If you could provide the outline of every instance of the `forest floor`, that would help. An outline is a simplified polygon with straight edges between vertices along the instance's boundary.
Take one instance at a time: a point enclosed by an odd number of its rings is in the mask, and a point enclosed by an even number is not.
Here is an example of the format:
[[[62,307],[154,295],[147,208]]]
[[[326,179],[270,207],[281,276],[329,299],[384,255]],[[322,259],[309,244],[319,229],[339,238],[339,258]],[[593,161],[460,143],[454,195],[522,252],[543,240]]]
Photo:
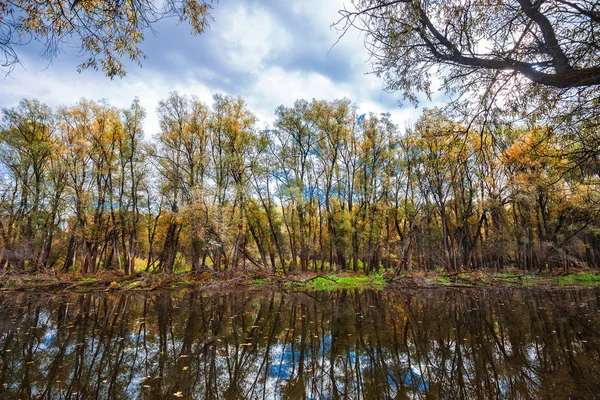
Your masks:
[[[206,273],[200,274],[182,273],[169,276],[162,274],[145,273],[139,272],[129,276],[113,271],[102,271],[90,276],[83,276],[79,274],[64,274],[46,273],[30,274],[0,273],[0,292],[17,291],[49,292],[150,291],[161,289],[196,288],[206,290],[230,290],[243,287],[255,289],[270,288],[278,288],[284,290],[316,290],[406,288],[477,287],[539,287],[554,288],[577,287],[600,287],[600,274],[589,270],[565,272],[559,271],[532,274],[524,271],[512,270],[508,272],[468,272],[450,273],[436,272],[388,273],[368,275],[345,272],[333,273],[316,273],[312,272],[281,275],[248,272],[224,273]]]

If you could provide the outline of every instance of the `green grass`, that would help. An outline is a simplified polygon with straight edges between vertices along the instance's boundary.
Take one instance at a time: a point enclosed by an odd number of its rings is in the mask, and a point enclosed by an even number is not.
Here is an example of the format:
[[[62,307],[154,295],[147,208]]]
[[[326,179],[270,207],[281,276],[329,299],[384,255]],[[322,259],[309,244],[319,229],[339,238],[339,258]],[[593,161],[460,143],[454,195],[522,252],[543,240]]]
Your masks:
[[[80,280],[83,282],[93,282],[97,280],[97,278],[91,277],[85,277]]]
[[[334,277],[329,276],[325,278],[321,277],[317,278],[308,283],[309,285],[316,286],[328,286],[332,285],[337,284],[337,279]]]
[[[326,290],[349,289],[365,287],[383,288],[385,285],[385,279],[379,275],[370,276],[350,275],[343,275],[339,276],[334,274],[330,274],[325,276],[313,279],[299,286],[300,287],[313,290]]]
[[[140,285],[142,283],[139,281],[134,281],[128,284],[123,288],[127,289],[133,289]]]
[[[443,276],[438,276],[437,278],[440,283],[446,284],[450,284],[451,282],[450,278]]]
[[[575,274],[564,276],[558,277],[558,282],[562,285],[583,285],[596,286],[600,286],[600,275],[589,273],[581,273],[579,274]]]

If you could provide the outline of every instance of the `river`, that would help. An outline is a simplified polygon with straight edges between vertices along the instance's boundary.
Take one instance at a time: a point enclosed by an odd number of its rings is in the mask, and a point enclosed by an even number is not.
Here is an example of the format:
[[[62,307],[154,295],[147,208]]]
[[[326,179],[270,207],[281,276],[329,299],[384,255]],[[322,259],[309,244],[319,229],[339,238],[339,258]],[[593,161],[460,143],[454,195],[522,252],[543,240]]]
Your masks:
[[[288,398],[292,399],[465,398],[548,399],[593,398],[600,395],[600,291],[589,289],[564,290],[517,289],[426,289],[418,290],[348,290],[312,292],[238,291],[219,293],[180,291],[141,293],[40,294],[10,293],[0,294],[0,398],[89,399],[259,399]]]

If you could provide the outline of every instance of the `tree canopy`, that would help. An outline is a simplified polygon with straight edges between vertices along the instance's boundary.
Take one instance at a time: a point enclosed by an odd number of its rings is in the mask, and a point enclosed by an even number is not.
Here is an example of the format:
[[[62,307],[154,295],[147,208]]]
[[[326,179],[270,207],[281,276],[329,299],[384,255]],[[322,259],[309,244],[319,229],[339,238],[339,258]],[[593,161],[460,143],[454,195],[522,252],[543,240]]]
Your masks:
[[[431,95],[436,72],[442,80],[442,88],[473,105],[480,106],[484,109],[499,105],[509,108],[536,100],[535,106],[550,110],[558,106],[558,112],[564,115],[586,108],[589,112],[598,105],[600,81],[600,11],[595,0],[459,0],[441,1],[419,0],[352,0],[352,8],[339,11],[342,17],[336,26],[344,32],[351,27],[357,27],[366,33],[366,46],[372,56],[374,72],[385,79],[385,89],[403,92],[404,98],[416,103],[419,92]]]
[[[42,56],[51,59],[60,53],[65,44],[75,44],[87,58],[78,67],[80,71],[87,68],[100,69],[109,77],[122,76],[126,73],[122,60],[126,58],[139,63],[145,55],[139,47],[144,38],[144,33],[160,20],[169,17],[176,17],[181,22],[189,22],[193,34],[201,34],[208,26],[213,0],[166,0],[161,2],[150,0],[65,0],[51,1],[15,0],[0,2],[0,65],[10,68],[19,62],[19,48],[34,40],[43,44]]]

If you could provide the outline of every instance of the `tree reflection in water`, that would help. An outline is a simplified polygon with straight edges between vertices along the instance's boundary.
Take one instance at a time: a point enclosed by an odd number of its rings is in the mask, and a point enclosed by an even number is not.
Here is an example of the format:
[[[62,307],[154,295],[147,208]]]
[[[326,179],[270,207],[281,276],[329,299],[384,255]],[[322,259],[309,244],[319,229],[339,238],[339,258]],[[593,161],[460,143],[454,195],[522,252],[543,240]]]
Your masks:
[[[170,292],[145,295],[125,294],[77,294],[58,296],[7,294],[0,296],[0,398],[115,398],[219,398],[230,399],[261,398],[367,398],[594,398],[600,391],[599,291],[589,290],[548,291],[532,290],[435,290],[409,291],[347,291],[310,293],[238,292],[211,295],[199,292]]]

